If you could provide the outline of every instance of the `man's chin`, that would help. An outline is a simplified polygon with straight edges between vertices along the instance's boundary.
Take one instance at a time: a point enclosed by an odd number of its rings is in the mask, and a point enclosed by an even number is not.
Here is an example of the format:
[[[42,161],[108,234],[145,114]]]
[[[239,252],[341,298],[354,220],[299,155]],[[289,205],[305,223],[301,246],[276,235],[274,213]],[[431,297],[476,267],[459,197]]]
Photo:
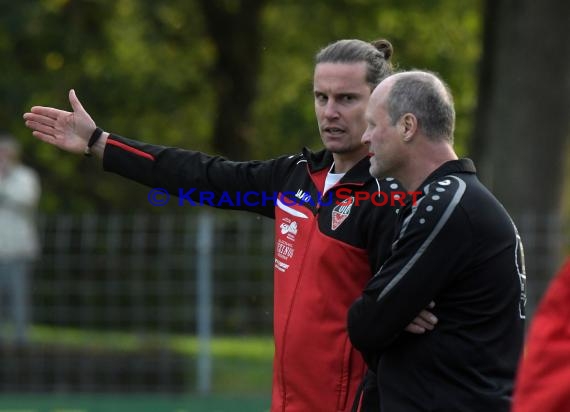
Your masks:
[[[329,152],[341,155],[346,154],[353,154],[362,152],[363,158],[366,154],[365,146],[351,145],[346,143],[336,142],[332,142],[330,141],[323,145]]]
[[[371,160],[371,165],[369,169],[369,173],[375,178],[380,179],[387,177],[386,173],[372,161]]]
[[[327,141],[324,145],[327,150],[333,153],[345,153],[349,151],[345,144],[341,143],[342,142],[331,141]]]

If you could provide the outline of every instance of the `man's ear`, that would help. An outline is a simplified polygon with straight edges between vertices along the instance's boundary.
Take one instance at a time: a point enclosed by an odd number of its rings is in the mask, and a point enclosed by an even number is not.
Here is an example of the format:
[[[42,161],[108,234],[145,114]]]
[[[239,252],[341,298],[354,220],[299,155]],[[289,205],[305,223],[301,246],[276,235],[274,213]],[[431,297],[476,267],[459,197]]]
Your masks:
[[[405,113],[400,119],[399,124],[399,128],[403,141],[407,142],[411,141],[413,137],[416,133],[418,125],[417,119],[415,115],[411,113]]]

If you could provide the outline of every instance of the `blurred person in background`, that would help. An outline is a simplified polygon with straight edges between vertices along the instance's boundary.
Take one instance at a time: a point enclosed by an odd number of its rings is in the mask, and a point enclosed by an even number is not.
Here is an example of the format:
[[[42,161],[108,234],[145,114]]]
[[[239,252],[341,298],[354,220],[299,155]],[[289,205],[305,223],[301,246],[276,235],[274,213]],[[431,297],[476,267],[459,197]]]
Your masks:
[[[40,185],[38,176],[35,171],[20,162],[20,146],[17,140],[7,133],[0,132],[0,305],[2,315],[0,325],[0,341],[7,341],[8,331],[12,337],[9,341],[14,341],[19,344],[27,343],[28,337],[27,331],[30,318],[30,286],[33,264],[39,253],[39,244],[36,225],[36,213],[40,195]]]
[[[512,412],[551,412],[570,411],[570,257],[567,257],[565,262],[549,286],[533,317],[526,340],[525,351],[519,363],[519,369],[516,380]]]
[[[275,219],[274,302],[274,328],[275,348],[271,412],[313,412],[348,411],[366,371],[366,366],[358,352],[351,347],[346,330],[346,311],[373,273],[381,266],[389,250],[396,216],[395,207],[375,207],[370,201],[355,203],[355,191],[371,195],[380,191],[390,193],[399,189],[397,181],[373,179],[369,173],[368,148],[360,141],[366,126],[364,114],[371,91],[383,78],[392,73],[392,45],[384,39],[370,43],[353,39],[336,41],[316,54],[313,89],[315,112],[324,149],[316,152],[305,149],[300,153],[263,161],[236,162],[198,152],[147,144],[100,130],[80,103],[73,90],[68,94],[73,112],[47,107],[34,107],[23,116],[34,136],[61,149],[78,154],[93,154],[102,159],[104,169],[154,188],[166,188],[172,195],[179,195],[179,190],[195,189],[194,198],[201,192],[214,193],[213,204],[225,195],[234,200],[239,193],[253,192],[270,197],[275,194],[283,195],[266,202],[259,201],[254,205],[229,206],[225,201],[225,208],[245,210]],[[411,333],[422,333],[432,328],[435,321],[430,313],[422,309],[408,328]],[[373,392],[362,401],[363,411],[378,411],[375,384],[365,387]],[[332,201],[317,202],[325,193],[330,193]],[[349,194],[341,199],[336,191],[341,187]]]

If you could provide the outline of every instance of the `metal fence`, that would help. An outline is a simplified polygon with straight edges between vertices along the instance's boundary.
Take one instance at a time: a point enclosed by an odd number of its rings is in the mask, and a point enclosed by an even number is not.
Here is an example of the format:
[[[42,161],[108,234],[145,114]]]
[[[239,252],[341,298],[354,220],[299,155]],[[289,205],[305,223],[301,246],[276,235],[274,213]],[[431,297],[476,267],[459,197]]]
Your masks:
[[[0,347],[0,391],[157,392],[212,391],[213,336],[266,336],[266,350],[272,333],[272,273],[273,221],[242,212],[226,213],[214,211],[201,211],[193,214],[175,215],[170,214],[44,215],[39,220],[43,256],[37,263],[31,283],[31,318],[26,345],[13,343],[5,329]],[[270,381],[271,355],[267,354],[263,364],[265,380]]]
[[[31,285],[31,320],[27,345],[16,345],[5,339],[0,347],[0,392],[29,391],[37,392],[64,391],[100,392],[105,391],[162,392],[211,391],[216,371],[212,371],[212,347],[215,337],[241,337],[246,342],[256,336],[265,336],[269,346],[272,329],[272,273],[273,221],[243,212],[224,212],[212,210],[199,210],[194,213],[174,214],[43,215],[39,222],[43,252],[36,266]],[[561,262],[561,251],[569,246],[567,232],[558,219],[520,215],[515,218],[525,246],[529,291],[528,310],[532,313],[549,279]],[[263,360],[264,380],[270,380],[271,353]]]
[[[35,285],[35,322],[45,324],[129,330],[151,330],[163,333],[194,333],[197,328],[199,303],[204,296],[204,284],[198,282],[206,274],[211,275],[213,300],[212,325],[214,332],[225,334],[252,333],[271,333],[272,313],[272,275],[273,221],[241,212],[227,213],[203,211],[195,214],[173,215],[123,215],[43,216],[41,223],[43,257],[36,272]]]

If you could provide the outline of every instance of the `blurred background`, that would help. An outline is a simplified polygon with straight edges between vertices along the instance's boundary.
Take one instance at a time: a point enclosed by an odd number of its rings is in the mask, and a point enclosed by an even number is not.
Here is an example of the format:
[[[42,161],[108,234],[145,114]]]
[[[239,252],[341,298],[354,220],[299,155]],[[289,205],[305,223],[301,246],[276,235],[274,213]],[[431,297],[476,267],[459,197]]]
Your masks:
[[[32,138],[21,117],[33,104],[68,108],[67,91],[73,87],[87,110],[102,129],[139,140],[220,154],[235,160],[269,158],[298,151],[304,146],[321,147],[314,117],[312,90],[313,58],[318,49],[340,38],[389,39],[395,48],[393,62],[401,69],[420,68],[439,72],[454,92],[457,114],[456,147],[459,154],[475,159],[481,178],[512,214],[525,245],[529,320],[547,284],[570,250],[570,32],[567,27],[570,2],[559,0],[461,0],[334,0],[305,2],[298,0],[0,0],[0,129],[17,137],[24,163],[38,172],[41,189],[36,223],[41,247],[30,278],[28,317],[25,335],[19,336],[7,321],[0,325],[0,410],[113,412],[144,411],[268,411],[270,395],[272,358],[272,221],[241,212],[223,212],[170,202],[161,208],[148,204],[149,189],[104,172],[96,161],[63,153]]]

